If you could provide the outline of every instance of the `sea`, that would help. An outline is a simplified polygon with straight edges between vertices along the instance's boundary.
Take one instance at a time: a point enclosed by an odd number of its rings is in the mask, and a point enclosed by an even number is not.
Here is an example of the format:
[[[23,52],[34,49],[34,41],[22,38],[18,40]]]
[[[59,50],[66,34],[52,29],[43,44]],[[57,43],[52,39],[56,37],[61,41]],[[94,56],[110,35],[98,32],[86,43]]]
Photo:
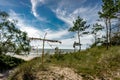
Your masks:
[[[8,52],[10,53],[7,53],[7,55],[11,55],[10,56],[23,59],[27,61],[32,59],[36,57],[40,57],[42,53],[42,49],[33,49],[29,52],[30,53],[26,55],[25,53],[22,53],[19,55],[12,53]],[[74,49],[59,49],[59,52],[62,54],[73,52],[74,52]],[[55,53],[55,49],[44,49],[44,54],[54,54]]]
[[[42,54],[40,53],[42,53],[42,49],[33,49],[30,51],[30,55]],[[74,52],[74,49],[59,49],[58,51],[62,53],[65,53]],[[44,49],[44,53],[47,54],[54,54],[55,53],[55,49]]]

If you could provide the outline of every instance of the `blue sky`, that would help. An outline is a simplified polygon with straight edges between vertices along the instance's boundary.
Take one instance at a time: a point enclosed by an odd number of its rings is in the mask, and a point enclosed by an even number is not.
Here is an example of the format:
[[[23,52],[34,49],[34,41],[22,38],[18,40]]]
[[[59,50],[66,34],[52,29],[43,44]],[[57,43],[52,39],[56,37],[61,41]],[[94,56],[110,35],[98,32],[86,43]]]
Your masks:
[[[68,29],[73,26],[73,21],[79,16],[81,17],[88,22],[86,23],[91,25],[95,23],[98,18],[98,11],[100,11],[102,3],[101,0],[0,0],[0,10],[8,12],[10,15],[10,19],[14,19],[18,20],[18,24],[17,25],[22,31],[26,31],[28,33],[29,37],[41,37],[41,39],[46,32],[47,32],[47,34],[46,38],[49,39],[54,39],[59,40],[63,42],[61,45],[56,43],[57,44],[49,43],[54,46],[53,47],[53,48],[57,46],[61,48],[72,48],[72,45],[74,41],[77,41],[76,35],[73,33],[68,32]],[[88,36],[83,36],[81,40],[83,44],[83,47],[81,48],[85,48],[87,43],[87,45],[88,45],[92,43],[92,35],[86,35]],[[46,48],[50,48],[48,44],[46,42]],[[36,46],[42,46],[40,45],[42,44],[38,45],[33,44]],[[72,36],[75,36],[73,39]]]

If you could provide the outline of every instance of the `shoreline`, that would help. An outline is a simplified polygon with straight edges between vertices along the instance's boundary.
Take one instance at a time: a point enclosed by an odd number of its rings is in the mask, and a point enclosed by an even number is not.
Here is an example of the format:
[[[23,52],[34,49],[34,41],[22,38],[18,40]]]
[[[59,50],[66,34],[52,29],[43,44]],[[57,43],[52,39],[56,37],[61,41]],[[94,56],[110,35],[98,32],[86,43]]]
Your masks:
[[[37,50],[39,51],[35,50],[30,51],[30,54],[26,55],[22,54],[23,55],[18,55],[10,52],[5,55],[9,55],[13,57],[22,59],[26,61],[28,61],[36,57],[37,57],[41,56],[42,52],[42,49]],[[45,49],[45,54],[54,54],[55,50],[54,52],[54,49]],[[75,51],[72,49],[60,49],[62,53],[71,52]]]
[[[22,59],[26,61],[32,60],[33,58],[41,56],[41,52],[40,54],[30,54],[26,55],[22,54],[24,55],[19,55],[11,53],[7,53],[6,55],[10,55],[9,56],[17,58]]]

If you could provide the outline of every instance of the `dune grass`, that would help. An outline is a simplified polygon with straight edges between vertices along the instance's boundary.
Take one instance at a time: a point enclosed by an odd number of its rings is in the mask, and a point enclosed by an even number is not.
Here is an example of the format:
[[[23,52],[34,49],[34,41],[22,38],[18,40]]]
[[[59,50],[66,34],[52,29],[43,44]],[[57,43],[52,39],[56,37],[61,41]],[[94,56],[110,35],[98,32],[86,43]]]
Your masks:
[[[105,79],[112,78],[114,80],[120,80],[120,77],[116,76],[115,75],[115,74],[120,73],[120,55],[120,46],[114,46],[112,47],[108,50],[107,51],[105,47],[103,47],[99,46],[101,47],[96,47],[89,49],[88,49],[85,51],[71,53],[61,54],[57,54],[57,53],[53,55],[48,55],[50,54],[45,55],[44,64],[45,65],[41,65],[41,58],[36,58],[18,67],[18,69],[14,75],[12,76],[11,77],[22,74],[22,76],[26,77],[28,79],[27,75],[32,76],[32,78],[36,76],[33,75],[38,71],[45,70],[50,66],[53,65],[61,67],[68,67],[73,69],[79,74],[83,77],[83,80],[95,80],[93,79],[98,78],[102,80],[107,80]],[[12,78],[11,78],[10,80],[17,80]],[[24,79],[18,79],[21,80],[26,80]]]
[[[78,52],[66,54],[61,55],[61,57],[57,58],[54,54],[50,60],[51,60],[51,63],[56,64],[59,66],[64,66],[68,67],[73,68],[75,69],[77,73],[81,74],[83,77],[88,78],[86,77],[90,78],[92,76],[93,78],[98,77],[101,79],[108,76],[113,77],[115,76],[110,72],[120,69],[120,53],[119,46],[113,46],[115,47],[111,47],[109,50],[105,50],[107,49],[103,47],[96,47],[89,49],[85,51],[81,51],[80,53]]]

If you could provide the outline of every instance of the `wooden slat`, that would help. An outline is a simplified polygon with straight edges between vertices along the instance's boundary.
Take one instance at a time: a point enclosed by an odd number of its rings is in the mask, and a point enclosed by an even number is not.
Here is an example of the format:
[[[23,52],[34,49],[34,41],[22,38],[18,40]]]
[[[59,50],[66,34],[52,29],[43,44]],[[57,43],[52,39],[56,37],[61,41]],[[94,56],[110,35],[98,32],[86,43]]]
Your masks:
[[[28,38],[31,40],[44,40],[50,42],[56,42],[63,43],[60,41],[56,40],[52,40],[39,38]]]

